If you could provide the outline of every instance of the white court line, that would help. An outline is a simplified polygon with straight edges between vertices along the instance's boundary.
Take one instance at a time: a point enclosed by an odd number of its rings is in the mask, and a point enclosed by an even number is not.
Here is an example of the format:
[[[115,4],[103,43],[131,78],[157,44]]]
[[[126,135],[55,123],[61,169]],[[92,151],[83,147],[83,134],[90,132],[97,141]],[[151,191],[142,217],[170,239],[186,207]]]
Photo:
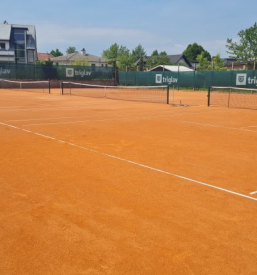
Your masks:
[[[172,176],[183,180],[195,183],[201,185],[206,186],[211,188],[241,197],[252,200],[257,201],[257,198],[253,198],[253,197],[236,192],[223,188],[203,182],[179,175],[170,172],[145,165],[126,159],[122,158],[112,155],[104,153],[102,153],[92,149],[72,143],[66,142],[62,140],[58,140],[56,141],[66,144],[92,152],[96,153],[118,160],[138,166],[158,172]],[[15,128],[15,126],[0,122],[0,125],[2,125],[17,129],[24,130],[16,126]],[[43,135],[38,133],[32,132],[30,132],[37,135],[55,140],[55,138]]]
[[[216,128],[220,128],[232,130],[243,131],[257,133],[257,131],[245,129],[239,128],[229,127],[217,125],[208,124],[195,122],[185,121],[180,121],[183,123],[193,124],[198,125],[207,126]]]
[[[255,192],[248,193],[251,195],[257,194],[257,191],[253,191]]]
[[[120,115],[123,115],[121,114],[112,114],[112,116],[118,116],[120,117],[118,118],[110,118],[94,120],[94,119],[87,120],[73,121],[56,122],[42,123],[24,124],[21,126],[43,126],[52,125],[71,124],[81,123],[92,122],[111,121],[114,120],[120,121],[125,120],[135,120],[146,119],[164,116],[166,118],[180,116],[186,115],[189,113],[175,113],[172,111],[164,111],[155,113],[149,112],[147,112],[147,114],[151,113],[151,115],[147,116],[137,116],[137,114],[136,113],[132,114],[133,116],[125,117],[121,118]],[[97,115],[93,116],[82,116],[80,117],[85,117],[94,118],[103,115]],[[203,113],[201,112],[193,112],[189,114],[192,115],[196,114],[197,115]],[[60,118],[49,118],[45,120],[53,120],[62,119]],[[7,120],[10,121],[31,121],[29,120]],[[77,118],[75,117],[66,117],[69,118]],[[36,120],[41,120],[39,119],[33,119]]]

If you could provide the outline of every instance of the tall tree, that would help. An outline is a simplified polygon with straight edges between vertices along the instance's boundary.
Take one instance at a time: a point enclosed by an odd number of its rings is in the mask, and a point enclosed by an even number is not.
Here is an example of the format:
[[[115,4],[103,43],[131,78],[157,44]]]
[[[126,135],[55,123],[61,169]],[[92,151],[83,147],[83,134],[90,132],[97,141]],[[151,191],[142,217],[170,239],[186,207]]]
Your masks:
[[[136,63],[137,62],[139,66],[139,70],[142,71],[144,71],[144,58],[146,55],[146,53],[144,49],[141,45],[140,43],[136,48],[132,50],[132,55],[134,63]]]
[[[160,65],[171,65],[171,63],[168,56],[167,57],[167,53],[164,51],[160,53],[159,54],[157,50],[154,50],[151,55],[147,60],[146,65],[149,69],[150,68]]]
[[[76,53],[76,47],[71,46],[67,48],[66,52],[67,54]]]
[[[196,59],[199,63],[197,66],[197,70],[200,71],[205,71],[210,70],[211,66],[211,63],[204,54],[204,52],[202,52],[202,53],[198,55]]]
[[[238,33],[240,40],[237,44],[237,42],[233,42],[233,40],[228,38],[227,40],[227,44],[226,46],[228,49],[227,53],[229,53],[231,58],[235,58],[239,61],[256,61],[257,59],[257,23],[254,23],[254,25],[248,29],[242,30]]]
[[[220,54],[218,53],[217,55],[212,58],[212,62],[211,69],[217,71],[226,71],[227,69],[227,67],[225,67],[225,63],[223,59],[220,58]]]
[[[107,48],[109,49],[103,51],[102,53],[102,57],[104,57],[107,61],[107,63],[112,65],[114,68],[115,70],[117,67],[117,63],[119,52],[120,47],[119,46],[117,43],[114,43],[114,44],[109,47],[111,48]]]
[[[118,63],[117,64],[119,70],[124,71],[131,70],[129,71],[134,70],[135,66],[134,59],[132,55],[129,50],[125,47],[124,46],[120,46],[117,59]]]
[[[55,57],[61,56],[64,54],[58,50],[60,49],[55,49],[57,50],[53,50],[49,53],[51,54]]]
[[[206,56],[205,56],[203,52],[201,54],[197,56],[197,60],[199,63],[197,67],[197,70],[200,71],[208,71],[212,70],[217,71],[223,71],[227,70],[227,66],[226,68],[225,65],[224,60],[220,58],[220,54],[219,53],[215,55],[212,59],[212,61],[209,61]]]
[[[197,56],[203,53],[203,55],[202,56],[208,60],[211,61],[211,56],[209,52],[205,50],[204,49],[202,46],[197,44],[198,43],[192,43],[194,44],[189,44],[186,49],[183,53],[187,58],[188,60],[193,61],[197,60]]]

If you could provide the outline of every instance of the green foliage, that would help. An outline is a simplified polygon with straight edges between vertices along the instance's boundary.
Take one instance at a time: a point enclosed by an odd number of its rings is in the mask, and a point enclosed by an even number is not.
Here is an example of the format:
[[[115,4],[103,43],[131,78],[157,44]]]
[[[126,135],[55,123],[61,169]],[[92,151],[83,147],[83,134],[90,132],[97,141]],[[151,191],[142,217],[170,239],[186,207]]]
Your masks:
[[[54,57],[63,56],[63,53],[58,50],[60,49],[55,49],[57,50],[53,50],[49,53],[52,54]]]
[[[233,40],[228,38],[227,40],[227,44],[226,46],[228,49],[227,53],[229,53],[231,58],[235,58],[239,61],[248,61],[252,62],[257,60],[257,23],[256,23],[251,27],[247,29],[243,30],[241,30],[238,34],[240,40],[237,44],[237,42],[233,42]]]
[[[71,46],[67,48],[66,52],[67,54],[76,53],[77,51],[76,52],[76,47],[73,47]]]
[[[120,46],[116,43],[112,45],[111,45],[109,49],[105,50],[102,52],[102,56],[106,59],[108,64],[111,64],[114,68],[115,69],[119,68],[117,69],[124,71],[128,71],[126,70],[132,71],[136,68],[135,63],[138,54],[139,56],[141,52],[142,53],[146,53],[139,46],[131,53],[129,49],[128,49],[124,46]]]
[[[217,55],[213,57],[212,62],[212,66],[211,66],[212,68],[210,69],[217,71],[226,71],[227,69],[227,67],[225,67],[225,64],[224,60],[220,58],[220,54],[217,54]]]
[[[220,54],[217,54],[217,55],[213,57],[212,61],[209,61],[206,57],[203,52],[201,54],[197,56],[197,60],[199,63],[197,67],[197,70],[200,71],[208,71],[212,70],[217,71],[225,71],[228,69],[225,66],[224,60],[220,58]]]
[[[155,67],[159,65],[170,65],[172,64],[169,59],[166,52],[164,51],[160,53],[159,54],[157,50],[154,50],[150,57],[147,59],[146,64],[147,68],[150,68],[148,69]]]
[[[53,60],[52,62],[49,58],[48,60],[42,60],[36,61],[36,64],[48,66],[53,66]]]
[[[197,60],[198,55],[203,54],[202,56],[208,60],[211,61],[211,57],[210,53],[205,50],[204,49],[204,48],[196,43],[192,43],[194,44],[189,44],[186,49],[183,53],[187,58],[188,60],[193,61]]]
[[[197,70],[199,71],[203,71],[210,70],[211,64],[211,63],[207,58],[204,53],[203,51],[202,53],[198,55],[196,59],[199,63],[197,66]]]
[[[143,71],[144,69],[144,61],[143,59],[146,55],[146,53],[143,47],[139,44],[136,48],[132,50],[132,55],[134,63],[135,63],[139,61],[139,67],[139,71]]]
[[[83,61],[80,57],[78,58],[73,62],[70,62],[70,65],[79,66],[89,66],[89,62],[87,58],[83,59]]]
[[[117,57],[118,65],[118,69],[122,71],[125,71],[130,70],[130,71],[135,69],[135,65],[133,56],[127,48],[123,46],[121,46],[119,50],[118,59]]]
[[[120,48],[118,44],[117,43],[113,43],[115,44],[111,45],[109,49],[103,51],[102,53],[102,57],[104,57],[107,61],[107,63],[112,65],[114,68],[115,70],[117,67],[117,63],[119,52],[119,48]]]

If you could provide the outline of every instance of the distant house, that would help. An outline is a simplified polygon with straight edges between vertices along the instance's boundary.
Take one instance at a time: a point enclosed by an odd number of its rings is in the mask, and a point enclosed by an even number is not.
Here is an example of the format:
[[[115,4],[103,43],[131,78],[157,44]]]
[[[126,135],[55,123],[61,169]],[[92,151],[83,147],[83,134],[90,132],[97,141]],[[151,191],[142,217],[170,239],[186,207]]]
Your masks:
[[[237,59],[233,58],[221,58],[224,62],[225,67],[227,67],[229,71],[230,70],[255,70],[257,66],[257,64],[254,63],[256,62],[241,61],[237,61]],[[214,58],[213,56],[212,59]]]
[[[168,57],[171,63],[182,65],[183,65],[189,68],[193,68],[192,64],[191,63],[186,57],[184,54],[180,54],[176,55],[168,55]]]
[[[240,62],[233,58],[223,58],[225,66],[230,70],[255,70],[256,68],[256,64],[253,62],[242,61]]]
[[[52,54],[46,53],[37,53],[37,60],[39,61],[43,61],[48,60],[54,57]]]
[[[187,72],[194,71],[194,70],[187,67],[180,65],[182,66],[178,65],[179,66],[175,65],[160,65],[155,67],[149,70],[152,71],[163,71],[178,72],[178,71],[181,72]]]
[[[172,64],[185,66],[189,68],[194,68],[190,61],[188,60],[184,54],[179,54],[175,55],[167,55],[167,56]],[[136,62],[136,66],[139,68],[141,62],[143,61],[143,67],[146,68],[146,63],[150,56],[145,56],[141,61],[140,59]],[[169,64],[165,64],[163,65],[167,65]]]
[[[6,21],[2,24],[0,24],[0,62],[11,63],[18,63],[33,64],[37,59],[37,52],[36,33],[35,26],[29,25],[22,25],[8,24]]]
[[[89,54],[87,54],[84,48],[83,48],[80,53],[78,52],[65,55],[51,58],[51,59],[55,64],[60,65],[65,65],[74,64],[77,62],[85,63],[89,65],[87,66],[98,67],[106,67],[111,65],[108,65],[106,59],[104,58]]]

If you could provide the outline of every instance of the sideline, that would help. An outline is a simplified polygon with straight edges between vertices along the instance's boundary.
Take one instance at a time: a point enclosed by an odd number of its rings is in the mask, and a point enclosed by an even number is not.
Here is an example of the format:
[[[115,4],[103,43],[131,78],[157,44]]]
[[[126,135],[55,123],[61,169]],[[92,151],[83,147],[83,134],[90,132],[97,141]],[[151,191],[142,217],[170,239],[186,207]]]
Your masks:
[[[252,200],[257,201],[257,198],[256,198],[236,192],[223,188],[203,182],[179,175],[166,171],[149,166],[145,165],[126,159],[122,158],[112,155],[100,152],[89,148],[72,143],[61,140],[57,140],[56,138],[48,136],[38,133],[31,131],[12,125],[1,122],[0,121],[0,125],[1,125],[19,130],[39,136],[52,140],[55,140],[61,143],[65,144],[85,150],[95,153],[100,154],[104,156],[118,160],[138,166],[155,171],[161,173],[165,174],[191,182],[201,185],[205,186],[231,194],[248,199]]]

